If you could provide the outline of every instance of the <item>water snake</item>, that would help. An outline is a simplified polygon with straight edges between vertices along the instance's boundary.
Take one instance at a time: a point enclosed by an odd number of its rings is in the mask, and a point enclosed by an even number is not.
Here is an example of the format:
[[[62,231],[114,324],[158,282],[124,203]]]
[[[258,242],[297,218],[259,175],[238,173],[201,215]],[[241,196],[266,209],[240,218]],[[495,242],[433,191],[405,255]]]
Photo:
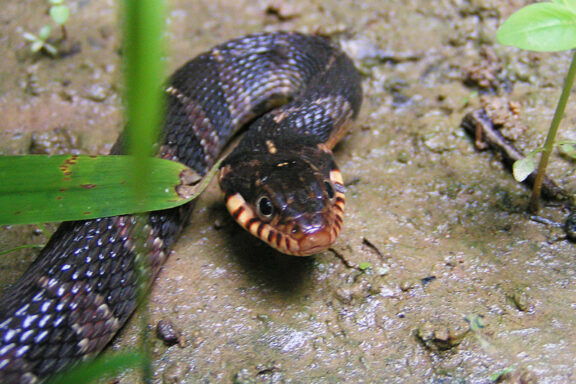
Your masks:
[[[215,162],[230,139],[241,127],[250,126],[240,142],[220,166],[219,181],[231,214],[243,227],[281,252],[297,255],[307,255],[320,252],[331,245],[341,229],[344,201],[344,185],[331,151],[359,112],[362,99],[360,77],[352,62],[341,50],[324,38],[296,33],[279,32],[250,35],[221,44],[187,62],[171,76],[165,89],[166,107],[163,136],[158,156],[184,163],[203,176]],[[140,237],[145,242],[137,251],[135,243],[135,218],[129,215],[62,223],[27,271],[0,299],[0,383],[34,383],[101,351],[134,311],[137,295],[135,261],[142,256],[148,259],[152,277],[156,276],[170,249],[190,217],[193,207],[193,203],[176,208],[151,213]],[[120,138],[111,153],[121,153],[124,146]]]

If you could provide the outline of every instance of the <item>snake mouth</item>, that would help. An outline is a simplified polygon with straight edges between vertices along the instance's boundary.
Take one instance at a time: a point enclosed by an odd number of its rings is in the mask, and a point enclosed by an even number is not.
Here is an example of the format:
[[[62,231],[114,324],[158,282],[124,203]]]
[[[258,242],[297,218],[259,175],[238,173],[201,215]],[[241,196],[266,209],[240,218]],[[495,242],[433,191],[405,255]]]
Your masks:
[[[244,228],[253,235],[257,237],[278,251],[285,254],[297,256],[308,256],[320,253],[327,250],[336,240],[342,227],[343,215],[345,202],[343,193],[338,193],[334,201],[333,209],[327,214],[323,225],[311,231],[291,231],[296,225],[279,225],[275,226],[270,223],[265,222],[258,217],[250,206],[240,194],[238,193],[226,197],[226,205],[233,218]]]
[[[307,234],[301,238],[298,242],[299,250],[299,255],[306,256],[315,254],[320,253],[327,250],[334,242],[338,234],[337,232],[330,230],[330,228],[324,228],[313,233]]]

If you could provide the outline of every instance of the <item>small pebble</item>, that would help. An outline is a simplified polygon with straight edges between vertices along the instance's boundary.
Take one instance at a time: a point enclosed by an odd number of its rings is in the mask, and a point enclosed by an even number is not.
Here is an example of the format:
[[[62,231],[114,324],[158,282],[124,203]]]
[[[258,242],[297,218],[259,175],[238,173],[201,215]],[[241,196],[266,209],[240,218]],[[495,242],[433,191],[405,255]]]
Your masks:
[[[458,324],[448,322],[436,321],[428,321],[416,330],[416,337],[427,349],[434,351],[443,351],[451,349],[459,345],[464,337],[469,332],[469,328],[464,325],[464,323]]]
[[[109,91],[108,87],[106,87],[100,84],[93,84],[91,87],[86,90],[85,97],[90,100],[97,102],[102,102],[106,100],[106,99],[109,95]]]
[[[75,154],[79,153],[80,142],[79,137],[70,130],[66,128],[56,128],[48,131],[36,132],[32,133],[30,138],[29,151],[30,154],[44,154],[48,155],[65,154]]]
[[[213,224],[214,229],[218,230],[224,227],[224,221],[219,217],[218,217],[214,219]]]
[[[513,290],[512,294],[508,295],[508,298],[515,308],[522,312],[529,312],[533,311],[534,307],[531,297],[525,289],[519,289],[521,288]]]
[[[170,346],[177,344],[182,348],[186,347],[185,346],[185,341],[183,336],[181,330],[177,328],[171,320],[160,320],[156,327],[156,333],[158,338],[163,341],[165,345]]]

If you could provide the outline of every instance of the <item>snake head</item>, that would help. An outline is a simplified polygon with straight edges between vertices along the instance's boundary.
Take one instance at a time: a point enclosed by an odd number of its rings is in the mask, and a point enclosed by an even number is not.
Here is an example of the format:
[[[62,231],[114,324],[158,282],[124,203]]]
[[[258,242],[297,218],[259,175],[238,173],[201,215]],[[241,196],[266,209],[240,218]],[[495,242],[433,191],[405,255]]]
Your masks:
[[[330,247],[336,239],[341,229],[345,202],[343,181],[330,150],[321,144],[296,151],[283,151],[275,148],[269,151],[255,151],[232,153],[222,164],[219,176],[220,185],[226,196],[226,205],[231,214],[238,223],[251,233],[282,253],[300,256],[312,255],[323,251]]]

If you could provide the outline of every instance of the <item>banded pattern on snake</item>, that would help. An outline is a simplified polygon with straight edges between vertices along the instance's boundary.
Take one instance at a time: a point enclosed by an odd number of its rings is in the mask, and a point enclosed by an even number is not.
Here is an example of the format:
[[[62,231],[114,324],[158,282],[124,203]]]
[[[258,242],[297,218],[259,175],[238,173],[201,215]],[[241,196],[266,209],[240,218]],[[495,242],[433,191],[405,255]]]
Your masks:
[[[250,126],[241,141],[221,165],[219,181],[232,215],[243,227],[281,252],[297,255],[308,255],[323,251],[333,243],[341,228],[344,203],[344,185],[331,151],[358,114],[362,99],[360,77],[350,58],[324,38],[296,33],[279,32],[250,35],[221,44],[189,61],[172,75],[166,89],[167,104],[163,140],[159,156],[185,163],[202,176],[213,165],[232,136],[243,126]],[[144,229],[144,247],[135,251],[135,218],[128,215],[65,223],[60,226],[32,265],[0,300],[0,383],[35,383],[101,351],[135,310],[137,293],[135,263],[138,258],[145,257],[150,261],[151,277],[155,277],[190,216],[194,204],[151,213]],[[122,143],[120,139],[111,152],[121,153]]]

